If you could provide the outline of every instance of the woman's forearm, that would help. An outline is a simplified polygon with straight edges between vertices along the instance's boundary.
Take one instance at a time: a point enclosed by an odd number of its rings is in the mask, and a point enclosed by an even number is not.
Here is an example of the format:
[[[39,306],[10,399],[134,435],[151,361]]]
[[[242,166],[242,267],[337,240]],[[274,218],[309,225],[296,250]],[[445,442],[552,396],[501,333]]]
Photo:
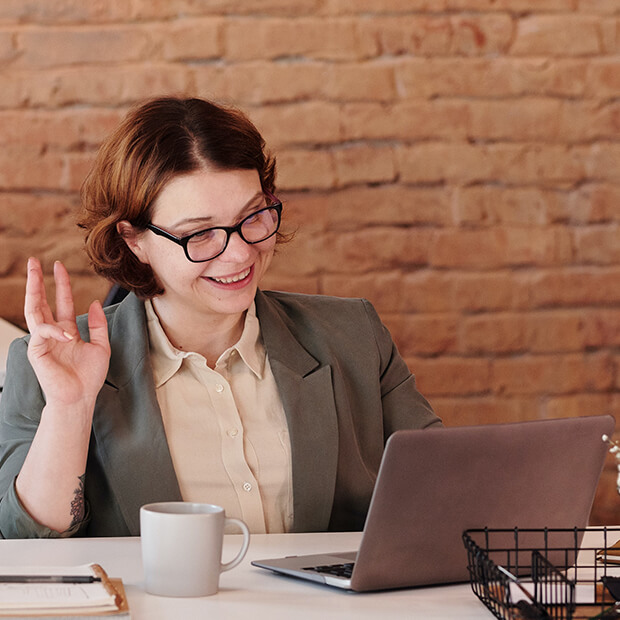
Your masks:
[[[21,503],[34,520],[51,529],[62,532],[83,520],[85,511],[84,494],[84,481],[94,403],[81,402],[72,407],[47,405],[42,412],[41,421],[21,470],[16,481],[16,490]]]

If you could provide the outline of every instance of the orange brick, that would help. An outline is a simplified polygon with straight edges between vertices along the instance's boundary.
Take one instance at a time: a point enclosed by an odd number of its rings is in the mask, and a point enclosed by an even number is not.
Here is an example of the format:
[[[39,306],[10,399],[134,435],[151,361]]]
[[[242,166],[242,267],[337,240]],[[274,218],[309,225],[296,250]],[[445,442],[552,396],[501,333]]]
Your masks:
[[[445,189],[441,188],[408,187],[400,184],[382,184],[374,187],[356,186],[343,189],[333,193],[326,199],[330,207],[325,214],[328,225],[334,229],[350,229],[362,226],[409,225],[430,225],[443,226],[451,223],[450,197]]]
[[[596,13],[613,15],[618,13],[618,6],[616,0],[578,0],[577,4],[578,6],[578,10],[588,14],[596,14]]]
[[[459,223],[471,225],[492,225],[500,223],[515,225],[544,225],[554,220],[553,214],[559,213],[559,207],[555,207],[560,200],[558,193],[540,188],[512,188],[492,186],[479,186],[460,188],[455,194],[454,201]]]
[[[280,274],[274,271],[270,271],[261,282],[261,289],[266,290],[276,290],[303,293],[304,294],[321,294],[321,287],[318,276],[310,276],[302,277]]]
[[[420,391],[432,399],[436,396],[477,395],[483,394],[488,391],[491,377],[491,366],[488,360],[475,358],[462,358],[450,356],[444,356],[440,359],[426,358],[405,358],[415,376]]]
[[[399,350],[403,356],[416,356],[435,355],[455,353],[457,349],[459,325],[458,317],[452,313],[433,313],[435,314],[405,316],[397,320],[389,322],[389,327]]]
[[[277,154],[278,166],[278,184],[284,191],[291,191],[310,188],[319,189],[327,189],[335,186],[336,180],[332,153],[328,151],[311,151],[300,149],[283,150]]]
[[[526,326],[526,319],[522,314],[508,313],[493,313],[464,318],[461,325],[459,350],[468,356],[483,353],[491,353],[500,354],[522,352],[527,349]]]
[[[459,277],[443,271],[426,268],[403,274],[399,287],[401,292],[403,312],[421,312],[425,313],[454,311],[459,308],[455,301],[455,292],[456,282]]]
[[[98,143],[117,126],[123,115],[120,111],[99,109],[67,110],[0,110],[0,144],[11,143],[25,145],[58,145],[65,148]]]
[[[454,10],[459,10],[470,11],[474,10],[483,11],[526,11],[534,13],[537,12],[567,12],[573,10],[573,0],[447,0],[447,8]]]
[[[24,329],[26,328],[24,316],[24,306],[25,284],[25,270],[23,275],[14,275],[0,278],[0,296],[3,300],[2,307],[2,317],[12,323]]]
[[[620,130],[620,104],[615,101],[602,103],[598,99],[589,101],[564,101],[560,108],[556,125],[558,130],[557,138],[565,142],[582,142],[598,140],[607,140],[609,136],[618,134]]]
[[[78,22],[93,20],[102,22],[115,21],[127,18],[127,3],[123,0],[108,0],[104,3],[96,2],[85,3],[80,0],[55,0],[50,2],[30,4],[17,0],[4,0],[0,5],[0,22],[14,22],[22,24],[30,22],[39,23],[55,23]]]
[[[515,38],[509,53],[516,55],[538,56],[555,55],[570,56],[593,55],[601,52],[601,19],[596,17],[584,15],[535,15],[519,18],[517,25]]]
[[[73,153],[69,153],[63,157],[63,174],[59,184],[63,190],[78,192],[83,182],[93,165],[95,157],[95,152]]]
[[[12,60],[16,56],[18,52],[15,45],[14,40],[13,32],[10,30],[0,30],[0,60],[4,63]]]
[[[22,146],[12,144],[4,146],[0,153],[0,190],[40,189],[56,189],[64,171],[64,162],[61,155],[53,152],[42,154],[34,147]]]
[[[75,197],[70,195],[34,195],[26,193],[16,194],[4,193],[0,202],[0,231],[6,231],[8,235],[19,237],[30,237],[41,231],[48,235],[53,234],[62,235],[66,229],[74,225],[74,217],[77,201]]]
[[[523,339],[528,350],[535,353],[560,353],[584,350],[587,340],[587,318],[582,310],[554,310],[529,314],[524,317],[525,332]]]
[[[620,310],[612,309],[589,309],[581,312],[585,335],[584,341],[584,345],[589,348],[596,348],[617,347],[620,343]]]
[[[620,187],[607,183],[593,183],[584,184],[574,191],[570,192],[565,202],[556,205],[556,209],[550,212],[551,219],[555,221],[562,219],[576,224],[595,223],[601,223],[617,219],[620,214]]]
[[[453,28],[448,16],[430,16],[412,13],[408,16],[386,17],[376,17],[371,20],[360,21],[360,34],[363,39],[377,41],[378,54],[383,55],[396,56],[404,54],[427,55],[446,55],[450,49]]]
[[[532,399],[518,398],[499,398],[495,396],[471,396],[466,398],[434,396],[431,403],[435,411],[443,421],[445,426],[457,426],[487,424],[517,422],[536,419],[538,411],[536,401]]]
[[[588,66],[586,88],[586,94],[590,96],[600,98],[612,97],[617,93],[620,88],[620,67],[618,62],[613,58],[602,56],[591,60]]]
[[[576,230],[574,234],[575,254],[576,261],[583,263],[604,264],[617,263],[620,258],[620,244],[618,244],[618,233],[616,224],[604,224]]]
[[[530,300],[532,308],[583,306],[594,306],[620,302],[620,292],[617,285],[620,280],[620,266],[602,267],[591,266],[587,267],[558,268],[549,270],[539,270],[529,275],[530,287]]]
[[[533,140],[537,141],[544,140],[555,141],[559,134],[560,113],[562,109],[562,103],[556,98],[538,98],[526,97],[501,101],[481,101],[470,104],[469,116],[470,120],[469,130],[471,138],[491,140],[504,140],[515,142]]]
[[[394,99],[396,94],[393,68],[391,64],[379,62],[366,62],[354,64],[350,63],[331,64],[325,74],[325,80],[320,89],[328,98],[339,101],[390,101]]]
[[[300,15],[315,14],[321,6],[319,0],[298,0],[292,5],[289,0],[263,0],[259,3],[248,3],[243,0],[208,0],[208,2],[197,2],[193,0],[175,0],[174,4],[168,0],[133,0],[129,14],[133,18],[142,20],[153,19],[175,18],[180,15],[201,16],[207,13],[211,15],[254,16],[259,18],[265,15]]]
[[[313,17],[299,17],[291,19],[281,18],[249,19],[234,19],[227,22],[225,30],[225,43],[226,57],[233,61],[270,60],[300,56],[307,58],[337,60],[354,60],[366,58],[376,55],[376,47],[372,40],[357,33],[357,21],[349,18],[338,18],[330,20]]]
[[[603,66],[598,59],[595,71],[589,71],[591,60],[572,58],[560,58],[552,62],[546,58],[450,58],[411,58],[401,59],[394,63],[395,78],[400,92],[404,97],[465,96],[493,97],[526,95],[581,96],[587,88],[594,93],[599,82],[606,82],[608,91],[613,89],[612,82],[617,81],[613,74],[618,63],[610,62]]]
[[[344,104],[342,114],[342,138],[346,140],[381,139],[406,140],[417,139],[466,137],[468,133],[470,104],[460,100],[446,100],[430,101],[418,99],[410,101],[391,104],[372,103],[362,103]]]
[[[440,11],[445,9],[446,5],[446,0],[359,0],[354,3],[349,2],[346,0],[325,0],[323,11],[326,15],[357,14],[365,15],[369,13],[375,14],[408,13],[420,11]]]
[[[456,181],[469,183],[490,180],[521,184],[538,182],[544,178],[546,182],[563,183],[581,179],[599,163],[603,169],[599,178],[605,178],[607,173],[612,179],[611,161],[616,148],[611,146],[600,151],[585,147],[568,149],[564,146],[536,144],[499,144],[483,145],[428,143],[398,149],[401,177],[407,183],[433,183],[449,181]]]
[[[337,105],[319,101],[304,102],[248,108],[247,112],[264,137],[269,148],[274,149],[303,145],[331,144],[336,143],[341,139],[340,132],[340,111]]]
[[[346,272],[357,273],[373,270],[388,270],[403,266],[407,266],[425,264],[428,259],[428,247],[430,243],[430,233],[423,229],[414,229],[406,230],[375,227],[368,229],[363,229],[353,233],[345,232],[334,234],[329,240],[330,256],[329,265],[332,271],[342,270],[346,264]]]
[[[389,147],[378,147],[362,145],[348,145],[343,148],[334,150],[333,155],[337,183],[338,187],[344,187],[357,183],[388,183],[395,180],[396,172],[393,149]]]
[[[513,36],[513,19],[507,14],[491,14],[471,15],[454,17],[450,20],[453,33],[451,49],[452,53],[470,56],[496,54],[503,54],[509,49]]]
[[[535,264],[553,264],[565,262],[571,250],[569,233],[561,228],[557,229],[505,228],[497,227],[488,229],[472,230],[448,229],[439,231],[434,235],[430,253],[430,263],[438,267],[485,268]]]
[[[610,394],[602,393],[584,393],[582,394],[559,396],[553,396],[549,398],[545,405],[545,415],[550,418],[604,415],[612,413],[613,409],[613,399]]]
[[[225,21],[223,17],[197,17],[190,19],[183,19],[149,26],[148,31],[152,40],[151,45],[163,59],[175,61],[201,60],[217,58],[224,56],[223,32]]]
[[[261,104],[287,102],[313,99],[326,78],[327,67],[323,63],[313,61],[275,62],[258,61],[230,65],[221,74],[220,95],[240,104]]]
[[[327,229],[327,215],[331,208],[332,194],[324,194],[316,192],[310,193],[305,192],[293,193],[282,191],[277,187],[276,192],[284,207],[282,214],[282,229],[286,232],[299,233],[303,235],[313,235],[325,233]]]
[[[29,29],[18,33],[17,38],[20,54],[16,66],[27,68],[54,67],[81,64],[95,64],[131,62],[146,58],[150,50],[150,42],[148,31],[140,28],[114,27],[87,27],[81,26],[76,28],[41,28]]]
[[[155,94],[175,94],[182,91],[187,86],[187,72],[182,68],[150,64],[146,66],[113,67],[105,66],[98,67],[96,71],[89,67],[62,68],[51,72],[40,71],[23,75],[18,91],[11,96],[18,101],[13,101],[8,105],[20,105],[25,101],[34,106],[54,107],[81,104],[105,105],[112,103],[116,105],[132,103]]]
[[[305,278],[314,278],[325,271],[328,255],[326,251],[326,236],[317,234],[298,234],[293,241],[277,249],[275,258],[270,270],[276,276],[290,280],[292,277]]]
[[[614,372],[612,361],[607,353],[579,354],[562,355],[530,355],[507,359],[496,358],[493,362],[493,375],[491,383],[497,393],[506,395],[529,394],[563,394],[581,391],[608,390],[613,382]]]
[[[454,281],[453,289],[454,307],[466,312],[483,312],[522,309],[529,307],[530,289],[527,279],[519,272],[508,270],[489,272],[458,273],[451,276]]]
[[[575,147],[574,151],[576,156],[582,160],[584,168],[584,176],[590,179],[601,181],[612,181],[617,183],[620,179],[620,171],[617,166],[618,158],[620,155],[620,144],[604,141],[593,146]]]
[[[322,293],[328,295],[361,298],[367,298],[382,316],[400,311],[402,304],[402,273],[398,271],[387,271],[383,272],[374,272],[370,274],[324,275],[321,280],[322,284],[321,289]]]

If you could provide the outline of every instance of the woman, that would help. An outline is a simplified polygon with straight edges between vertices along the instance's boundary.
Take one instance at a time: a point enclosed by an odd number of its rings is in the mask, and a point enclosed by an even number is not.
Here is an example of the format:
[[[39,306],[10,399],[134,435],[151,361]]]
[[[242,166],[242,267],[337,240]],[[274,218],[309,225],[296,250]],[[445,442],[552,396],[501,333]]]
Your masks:
[[[0,411],[0,533],[5,537],[138,535],[140,506],[149,502],[180,499],[223,504],[229,516],[243,518],[254,532],[345,530],[362,528],[386,437],[398,428],[423,428],[441,423],[415,387],[415,382],[371,305],[367,301],[259,291],[258,286],[272,259],[276,244],[284,240],[279,230],[282,205],[274,195],[275,161],[264,150],[264,140],[243,114],[199,99],[161,98],[135,108],[102,147],[82,190],[81,226],[86,230],[86,250],[97,272],[133,292],[119,304],[105,309],[93,301],[87,316],[75,318],[69,277],[62,263],[55,263],[56,317],[46,299],[41,267],[37,259],[29,259],[25,311],[30,336],[12,343]]]

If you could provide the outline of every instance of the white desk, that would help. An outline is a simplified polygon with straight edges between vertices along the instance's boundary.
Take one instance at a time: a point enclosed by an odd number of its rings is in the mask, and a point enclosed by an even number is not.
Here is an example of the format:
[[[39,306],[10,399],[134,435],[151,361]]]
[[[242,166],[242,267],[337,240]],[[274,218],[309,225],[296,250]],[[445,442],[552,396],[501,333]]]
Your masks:
[[[468,584],[373,593],[356,594],[281,576],[250,566],[250,560],[294,554],[352,550],[357,549],[360,533],[253,535],[248,553],[242,564],[221,576],[219,593],[210,597],[183,599],[161,597],[145,594],[143,587],[143,574],[139,538],[105,538],[49,540],[0,540],[0,563],[6,565],[57,565],[99,562],[111,577],[121,577],[125,585],[133,620],[174,620],[198,618],[264,620],[350,618],[440,620],[489,620],[494,617],[475,596]],[[238,535],[226,536],[223,560],[231,558],[240,543]]]

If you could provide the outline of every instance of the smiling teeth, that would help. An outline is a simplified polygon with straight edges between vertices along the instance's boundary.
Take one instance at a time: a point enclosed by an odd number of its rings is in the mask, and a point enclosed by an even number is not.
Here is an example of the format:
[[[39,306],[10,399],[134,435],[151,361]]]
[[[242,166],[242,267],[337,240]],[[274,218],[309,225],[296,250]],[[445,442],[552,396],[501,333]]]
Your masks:
[[[226,284],[237,282],[244,279],[248,276],[250,272],[250,268],[241,273],[231,277],[225,278],[221,278],[213,277],[212,279],[218,282]]]

